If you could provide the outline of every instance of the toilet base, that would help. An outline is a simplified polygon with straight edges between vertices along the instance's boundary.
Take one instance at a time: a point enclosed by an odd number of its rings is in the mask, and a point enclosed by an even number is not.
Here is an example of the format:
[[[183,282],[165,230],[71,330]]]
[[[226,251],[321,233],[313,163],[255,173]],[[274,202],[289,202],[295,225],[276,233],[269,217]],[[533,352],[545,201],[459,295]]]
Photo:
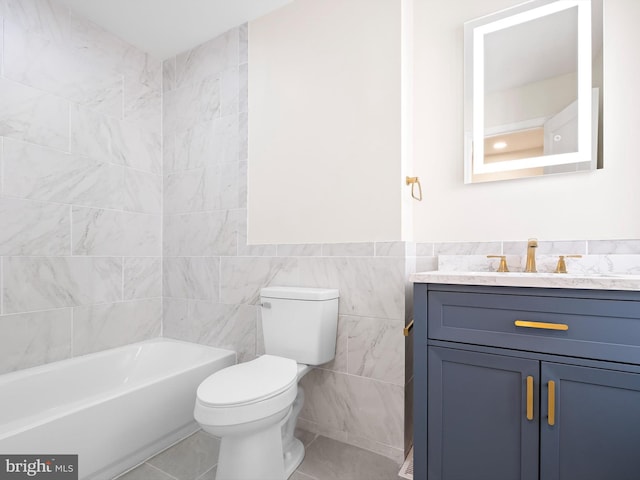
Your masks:
[[[302,443],[299,439],[295,438],[291,444],[291,449],[285,453],[284,458],[285,478],[288,479],[303,461],[305,453],[304,447]]]
[[[220,462],[217,467],[216,480],[286,480],[291,476],[303,461],[305,454],[305,448],[301,441],[295,437],[291,443],[289,451],[283,454],[279,433],[279,429],[267,429],[254,436],[224,437],[221,441],[219,456]],[[273,461],[282,457],[283,461]]]
[[[278,423],[269,428],[248,435],[228,436],[222,437],[220,446],[219,459],[216,475],[216,480],[282,480],[286,478],[284,468],[281,435],[281,428]]]
[[[203,430],[221,438],[216,480],[287,480],[304,460],[305,448],[301,441],[294,437],[295,426],[304,401],[304,390],[298,385],[296,397],[290,407],[269,417],[245,424],[221,426],[201,424]]]

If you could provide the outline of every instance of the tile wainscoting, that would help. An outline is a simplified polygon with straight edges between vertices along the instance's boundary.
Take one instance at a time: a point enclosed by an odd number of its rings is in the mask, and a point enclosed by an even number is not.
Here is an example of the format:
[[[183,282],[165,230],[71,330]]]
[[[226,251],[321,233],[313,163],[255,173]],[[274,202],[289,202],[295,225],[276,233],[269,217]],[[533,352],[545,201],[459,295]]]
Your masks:
[[[273,246],[276,256],[195,257],[175,257],[181,267],[169,272],[165,269],[164,336],[238,350],[240,362],[250,360],[263,353],[260,311],[258,305],[260,288],[271,285],[339,288],[340,292],[338,333],[336,359],[313,370],[301,381],[307,395],[300,419],[301,428],[369,449],[401,461],[404,453],[405,340],[402,334],[406,313],[405,283],[408,275],[405,256],[374,256],[374,243],[356,247],[371,247],[371,256],[344,257],[323,256],[324,246],[309,247],[289,245]],[[315,250],[318,256],[277,256],[286,253]],[[396,245],[404,252],[404,244]]]

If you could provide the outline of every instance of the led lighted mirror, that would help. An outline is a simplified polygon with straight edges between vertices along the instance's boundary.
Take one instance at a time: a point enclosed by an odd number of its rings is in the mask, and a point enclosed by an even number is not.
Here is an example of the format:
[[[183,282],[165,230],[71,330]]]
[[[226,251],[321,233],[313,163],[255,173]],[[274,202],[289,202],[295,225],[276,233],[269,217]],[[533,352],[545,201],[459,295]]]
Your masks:
[[[602,0],[535,0],[468,22],[465,26],[465,184],[578,171],[601,168],[602,137],[602,70],[603,60],[602,37]]]

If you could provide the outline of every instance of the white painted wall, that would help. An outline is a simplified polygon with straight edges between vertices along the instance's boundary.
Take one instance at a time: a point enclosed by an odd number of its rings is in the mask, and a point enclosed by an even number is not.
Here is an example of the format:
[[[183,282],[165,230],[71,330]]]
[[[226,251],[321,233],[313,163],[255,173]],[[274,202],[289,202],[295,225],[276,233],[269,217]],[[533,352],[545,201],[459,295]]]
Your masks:
[[[414,0],[414,50],[415,174],[422,178],[425,201],[414,206],[415,240],[420,241],[455,241],[520,240],[535,236],[542,239],[619,239],[640,237],[640,162],[638,158],[637,132],[640,127],[640,4],[637,0],[618,0],[605,2],[604,24],[604,63],[605,105],[604,169],[592,172],[471,185],[463,185],[463,22],[521,2],[521,0]]]
[[[400,41],[401,10],[398,0],[298,0],[249,24],[249,128],[248,231],[250,243],[302,243],[400,240],[401,235],[401,194],[405,191],[401,184],[400,135]]]

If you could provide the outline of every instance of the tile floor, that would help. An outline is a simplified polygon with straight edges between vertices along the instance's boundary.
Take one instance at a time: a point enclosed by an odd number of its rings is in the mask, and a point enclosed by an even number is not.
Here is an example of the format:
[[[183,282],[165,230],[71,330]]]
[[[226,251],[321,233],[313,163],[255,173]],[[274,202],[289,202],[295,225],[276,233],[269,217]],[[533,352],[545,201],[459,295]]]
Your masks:
[[[396,480],[400,466],[390,459],[363,449],[321,436],[298,430],[295,435],[305,444],[306,454],[303,462],[289,480]],[[198,431],[177,444],[151,458],[141,465],[118,478],[118,480],[214,480],[219,446],[219,440],[202,431]]]

